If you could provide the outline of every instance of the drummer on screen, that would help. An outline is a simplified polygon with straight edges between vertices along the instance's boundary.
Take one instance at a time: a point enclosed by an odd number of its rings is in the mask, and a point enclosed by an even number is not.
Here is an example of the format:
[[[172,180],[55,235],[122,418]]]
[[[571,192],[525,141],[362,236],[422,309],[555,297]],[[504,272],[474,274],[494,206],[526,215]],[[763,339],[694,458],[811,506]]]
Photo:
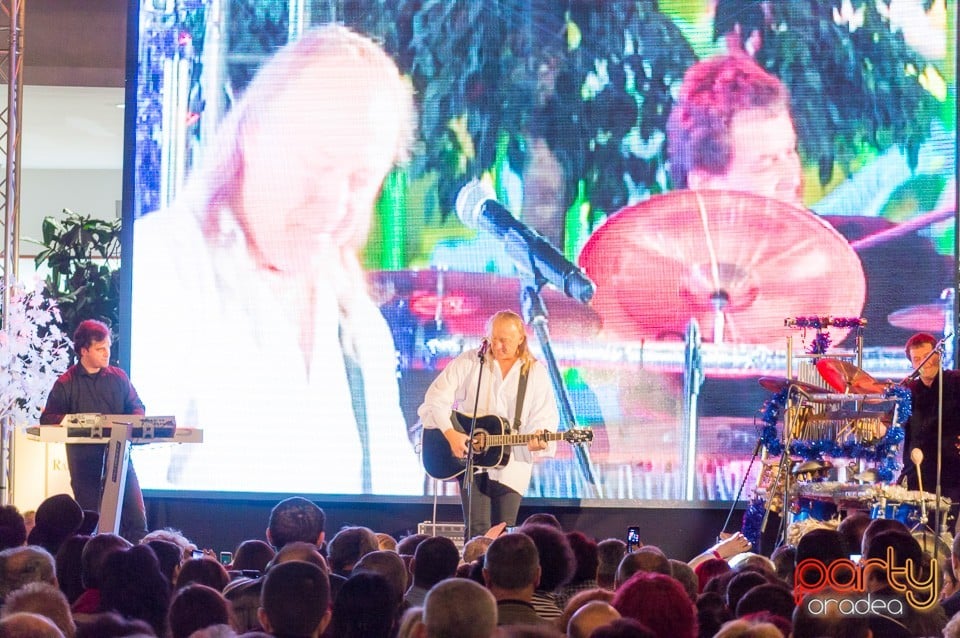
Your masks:
[[[912,413],[905,424],[904,463],[901,481],[906,480],[909,489],[916,490],[920,488],[917,467],[910,458],[912,450],[918,449],[924,454],[919,473],[924,491],[932,493],[936,490],[938,415],[939,374],[943,375],[941,495],[950,499],[955,503],[960,502],[960,455],[956,446],[960,440],[960,370],[941,370],[941,353],[933,351],[939,341],[929,333],[917,333],[907,341],[905,351],[913,367],[919,367],[915,379],[908,382],[912,400]]]

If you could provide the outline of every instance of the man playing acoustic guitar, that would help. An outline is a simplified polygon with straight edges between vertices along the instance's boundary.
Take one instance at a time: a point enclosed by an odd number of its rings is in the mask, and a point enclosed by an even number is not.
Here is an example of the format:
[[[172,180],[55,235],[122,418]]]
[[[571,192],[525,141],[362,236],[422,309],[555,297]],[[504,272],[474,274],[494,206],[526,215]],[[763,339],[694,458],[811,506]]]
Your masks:
[[[487,323],[487,339],[481,348],[465,352],[449,363],[428,389],[418,412],[424,427],[424,465],[428,466],[428,439],[439,439],[430,430],[442,432],[450,450],[441,450],[458,459],[466,459],[468,445],[469,417],[491,415],[501,418],[511,434],[519,434],[527,445],[503,449],[507,462],[499,467],[475,466],[470,515],[466,517],[468,503],[462,469],[460,475],[461,495],[465,516],[469,521],[468,539],[485,533],[493,523],[505,522],[509,527],[515,525],[522,495],[526,490],[531,476],[534,456],[554,456],[556,444],[545,439],[557,440],[548,434],[557,432],[559,415],[548,371],[530,354],[522,318],[512,311],[499,311]],[[461,412],[459,422],[455,428],[456,417],[452,418],[451,409]],[[479,354],[490,347],[484,364]]]

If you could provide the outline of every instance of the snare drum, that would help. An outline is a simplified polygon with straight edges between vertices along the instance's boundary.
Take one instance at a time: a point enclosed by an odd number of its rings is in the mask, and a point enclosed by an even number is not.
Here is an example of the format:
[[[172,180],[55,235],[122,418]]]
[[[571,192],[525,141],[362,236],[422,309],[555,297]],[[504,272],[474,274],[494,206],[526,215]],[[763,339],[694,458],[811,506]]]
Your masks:
[[[922,514],[919,504],[899,502],[887,502],[884,504],[881,502],[873,505],[871,509],[871,519],[891,519],[896,520],[911,528],[921,522]]]

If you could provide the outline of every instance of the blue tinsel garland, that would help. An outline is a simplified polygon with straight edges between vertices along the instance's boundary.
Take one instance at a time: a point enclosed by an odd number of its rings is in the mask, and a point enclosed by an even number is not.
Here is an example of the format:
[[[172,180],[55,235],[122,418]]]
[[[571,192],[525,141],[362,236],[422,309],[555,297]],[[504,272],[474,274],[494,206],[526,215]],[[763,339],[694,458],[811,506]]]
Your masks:
[[[892,386],[884,392],[884,397],[896,399],[897,405],[897,423],[889,428],[881,440],[873,444],[865,444],[854,441],[847,441],[841,444],[831,439],[812,441],[795,440],[791,443],[789,453],[807,460],[820,459],[824,456],[854,458],[877,462],[878,480],[883,481],[892,481],[900,468],[897,458],[898,445],[904,440],[904,431],[900,423],[906,421],[911,413],[911,398],[909,389],[899,386]],[[776,424],[785,409],[788,387],[766,400],[760,411],[760,419],[763,424],[761,431],[761,441],[771,455],[777,456],[783,453],[784,447],[777,434]]]

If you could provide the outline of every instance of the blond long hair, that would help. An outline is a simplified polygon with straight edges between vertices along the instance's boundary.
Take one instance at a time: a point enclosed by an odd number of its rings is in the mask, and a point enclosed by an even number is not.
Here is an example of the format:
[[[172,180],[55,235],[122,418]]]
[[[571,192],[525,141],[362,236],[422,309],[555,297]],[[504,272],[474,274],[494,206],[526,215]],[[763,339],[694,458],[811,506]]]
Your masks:
[[[515,312],[511,310],[501,310],[492,315],[487,322],[486,329],[487,338],[492,341],[493,337],[493,326],[500,321],[508,321],[513,323],[518,330],[523,335],[523,339],[518,348],[517,354],[522,366],[522,371],[527,371],[536,360],[529,348],[528,343],[528,337],[523,319]],[[493,360],[491,356],[491,365]]]

